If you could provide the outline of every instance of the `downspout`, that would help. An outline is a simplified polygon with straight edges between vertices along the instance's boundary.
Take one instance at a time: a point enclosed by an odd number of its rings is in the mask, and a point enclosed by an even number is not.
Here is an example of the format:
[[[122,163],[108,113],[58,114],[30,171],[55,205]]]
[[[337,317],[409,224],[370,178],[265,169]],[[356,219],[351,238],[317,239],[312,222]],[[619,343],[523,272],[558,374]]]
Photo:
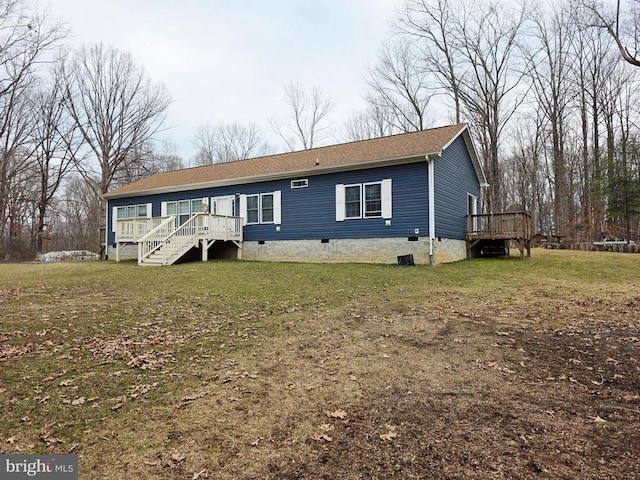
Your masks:
[[[104,197],[101,197],[101,200],[105,202],[105,235],[104,242],[105,240],[104,252],[104,256],[100,259],[108,260],[108,247],[109,225],[109,204],[108,200],[105,200]]]
[[[435,240],[435,184],[434,177],[435,173],[434,168],[434,163],[435,157],[431,157],[427,155],[426,158],[428,166],[428,195],[429,207],[428,211],[429,221],[429,257],[431,266],[435,266],[434,244]],[[440,156],[441,152],[437,155]]]

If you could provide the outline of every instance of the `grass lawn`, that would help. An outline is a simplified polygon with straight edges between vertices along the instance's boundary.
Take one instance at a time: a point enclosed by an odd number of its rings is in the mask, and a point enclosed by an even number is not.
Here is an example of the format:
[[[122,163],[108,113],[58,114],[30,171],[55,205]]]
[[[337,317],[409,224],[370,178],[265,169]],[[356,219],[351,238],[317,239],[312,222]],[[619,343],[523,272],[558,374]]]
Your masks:
[[[431,268],[357,264],[335,265],[240,262],[200,262],[160,268],[143,268],[129,262],[0,265],[0,453],[77,453],[81,479],[276,479],[545,478],[618,479],[640,478],[640,255],[586,252],[534,250],[531,259],[470,260]]]

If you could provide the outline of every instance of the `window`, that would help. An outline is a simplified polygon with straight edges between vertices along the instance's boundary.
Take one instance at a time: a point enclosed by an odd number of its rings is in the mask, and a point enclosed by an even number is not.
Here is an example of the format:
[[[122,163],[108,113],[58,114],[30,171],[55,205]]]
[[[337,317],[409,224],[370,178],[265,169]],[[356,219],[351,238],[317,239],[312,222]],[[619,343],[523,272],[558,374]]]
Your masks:
[[[138,205],[136,214],[137,218],[147,218],[147,206],[146,204],[144,205]]]
[[[203,205],[208,205],[208,198],[197,198],[195,199],[186,199],[175,201],[161,202],[161,217],[167,217],[174,216],[176,220],[176,226],[179,226],[186,222],[195,214],[203,212]]]
[[[356,218],[361,218],[361,185],[351,185],[349,186],[345,186],[345,218],[349,219]]]
[[[182,200],[178,202],[178,225],[182,225],[184,223],[188,221],[191,215],[190,208],[190,200]]]
[[[359,184],[344,185],[340,184],[336,185],[336,221],[342,221],[350,219],[375,218],[392,219],[392,179],[385,179],[381,181]]]
[[[244,224],[270,224],[281,225],[281,191],[275,191],[261,194],[240,195],[240,216],[244,218]]]
[[[191,200],[191,213],[193,214],[197,213],[202,212],[203,199],[199,198]]]
[[[116,232],[116,222],[119,220],[131,220],[136,219],[151,218],[152,214],[152,206],[150,202],[146,204],[129,205],[113,207],[112,212],[112,231]]]
[[[167,202],[166,205],[166,216],[173,216],[177,215],[177,202],[173,201],[175,202]]]
[[[274,208],[273,193],[268,194],[263,194],[260,196],[261,202],[261,214],[260,223],[273,223],[274,217]]]
[[[252,224],[259,223],[259,211],[260,213],[259,203],[260,195],[248,195],[247,198],[246,214],[247,223]]]
[[[308,187],[308,179],[301,179],[297,180],[292,180],[291,183],[291,188],[293,189],[306,188]]]
[[[374,183],[372,184],[364,184],[364,190],[365,194],[364,207],[365,217],[382,217],[382,183]]]
[[[151,216],[147,214],[150,213],[150,205],[146,204],[142,204],[140,205],[130,205],[126,206],[116,207],[116,218],[119,220],[141,218],[147,218]]]

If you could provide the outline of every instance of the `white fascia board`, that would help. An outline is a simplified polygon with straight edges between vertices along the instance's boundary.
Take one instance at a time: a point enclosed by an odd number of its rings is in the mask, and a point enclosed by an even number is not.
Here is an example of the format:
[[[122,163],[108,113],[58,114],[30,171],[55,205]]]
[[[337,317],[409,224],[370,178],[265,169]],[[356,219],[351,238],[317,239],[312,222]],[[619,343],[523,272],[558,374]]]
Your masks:
[[[430,153],[423,153],[407,157],[400,157],[371,161],[364,163],[357,163],[326,167],[319,166],[311,168],[257,176],[228,179],[217,181],[213,181],[151,189],[119,194],[104,194],[105,198],[110,199],[125,198],[195,190],[209,188],[238,185],[293,178],[303,176],[310,176],[347,171],[361,170],[401,164],[416,163],[425,161],[425,158],[437,155],[442,152],[434,152]]]

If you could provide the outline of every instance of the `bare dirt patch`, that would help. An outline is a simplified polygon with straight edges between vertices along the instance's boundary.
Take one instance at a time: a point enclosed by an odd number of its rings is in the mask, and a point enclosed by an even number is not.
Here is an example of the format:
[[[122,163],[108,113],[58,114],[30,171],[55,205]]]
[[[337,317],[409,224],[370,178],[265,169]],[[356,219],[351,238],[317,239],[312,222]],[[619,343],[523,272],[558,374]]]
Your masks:
[[[640,370],[637,331],[611,325],[592,329],[572,328],[550,332],[533,332],[525,330],[487,334],[487,325],[468,323],[455,326],[455,338],[486,336],[489,350],[468,345],[450,350],[457,364],[426,379],[413,370],[406,371],[402,382],[369,394],[366,402],[341,407],[348,413],[343,420],[319,416],[316,421],[326,424],[324,432],[328,438],[308,438],[306,455],[291,454],[272,461],[264,474],[266,478],[443,478],[556,478],[615,479],[638,478],[637,466],[640,462],[640,433],[637,428],[640,417]],[[443,338],[416,348],[433,351],[449,343]],[[472,370],[474,379],[456,373],[459,368]]]

